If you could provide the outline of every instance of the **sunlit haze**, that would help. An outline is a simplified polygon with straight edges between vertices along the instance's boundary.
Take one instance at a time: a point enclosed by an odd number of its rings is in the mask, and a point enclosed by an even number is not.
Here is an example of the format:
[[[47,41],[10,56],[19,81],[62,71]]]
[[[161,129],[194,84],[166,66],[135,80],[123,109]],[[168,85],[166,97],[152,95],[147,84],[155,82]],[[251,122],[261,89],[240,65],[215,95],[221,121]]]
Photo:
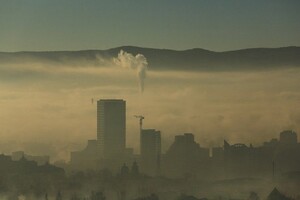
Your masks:
[[[190,200],[300,200],[300,0],[162,0],[0,0],[0,200]]]

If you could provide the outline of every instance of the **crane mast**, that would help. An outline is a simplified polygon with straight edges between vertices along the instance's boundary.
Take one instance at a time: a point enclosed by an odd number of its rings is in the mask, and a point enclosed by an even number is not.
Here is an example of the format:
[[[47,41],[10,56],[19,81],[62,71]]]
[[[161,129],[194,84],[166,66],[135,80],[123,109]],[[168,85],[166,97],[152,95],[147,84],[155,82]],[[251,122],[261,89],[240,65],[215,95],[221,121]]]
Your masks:
[[[145,119],[144,116],[140,115],[134,115],[134,117],[139,119],[140,131],[141,133],[142,129],[143,121]]]

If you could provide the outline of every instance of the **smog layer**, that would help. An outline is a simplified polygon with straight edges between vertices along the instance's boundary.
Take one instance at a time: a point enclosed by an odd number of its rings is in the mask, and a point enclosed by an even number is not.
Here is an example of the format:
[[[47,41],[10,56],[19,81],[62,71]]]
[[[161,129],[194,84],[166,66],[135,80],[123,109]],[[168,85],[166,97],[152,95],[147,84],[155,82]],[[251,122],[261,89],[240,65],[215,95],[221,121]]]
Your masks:
[[[249,144],[259,145],[264,141],[277,136],[280,131],[290,128],[300,133],[300,110],[299,106],[300,100],[299,80],[300,74],[299,48],[295,47],[272,49],[254,49],[226,52],[215,52],[199,49],[180,51],[148,49],[132,47],[121,47],[104,51],[52,52],[34,52],[0,53],[0,119],[1,127],[0,131],[1,151],[6,154],[16,150],[23,150],[32,154],[50,154],[52,160],[69,159],[69,151],[82,149],[85,145],[87,139],[96,139],[96,106],[91,99],[114,98],[126,99],[127,105],[127,145],[135,148],[135,152],[139,152],[139,129],[137,119],[132,116],[140,113],[145,116],[144,127],[162,130],[163,151],[168,148],[175,135],[190,132],[194,134],[197,142],[203,147],[221,146],[224,138],[233,143],[239,142]]]

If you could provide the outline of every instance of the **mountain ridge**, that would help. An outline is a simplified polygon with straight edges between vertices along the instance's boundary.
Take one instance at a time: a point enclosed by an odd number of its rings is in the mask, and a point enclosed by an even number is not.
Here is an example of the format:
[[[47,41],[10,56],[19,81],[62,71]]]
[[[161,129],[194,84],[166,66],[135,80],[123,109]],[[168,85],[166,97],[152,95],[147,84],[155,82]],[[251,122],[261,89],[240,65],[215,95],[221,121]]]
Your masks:
[[[133,46],[121,46],[104,50],[96,50],[96,49],[72,51],[31,51],[9,52],[0,52],[0,64],[16,63],[37,62],[41,63],[45,62],[53,64],[83,65],[84,63],[97,66],[103,65],[103,63],[99,62],[99,58],[110,61],[122,50],[131,53],[135,55],[139,53],[144,55],[147,59],[149,64],[149,69],[156,70],[166,70],[170,69],[177,70],[196,70],[213,71],[217,70],[221,71],[226,70],[257,70],[274,69],[292,67],[300,67],[300,47],[293,46],[274,48],[251,48],[219,52],[198,48],[182,50],[148,48]]]

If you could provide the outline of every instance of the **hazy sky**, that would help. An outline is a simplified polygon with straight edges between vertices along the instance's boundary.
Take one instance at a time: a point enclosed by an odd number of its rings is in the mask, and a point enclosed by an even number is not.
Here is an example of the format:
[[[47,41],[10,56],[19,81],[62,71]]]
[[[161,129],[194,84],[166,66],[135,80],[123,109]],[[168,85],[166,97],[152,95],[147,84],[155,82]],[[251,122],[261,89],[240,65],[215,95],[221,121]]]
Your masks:
[[[237,0],[187,0],[166,0],[162,1],[154,0],[149,1],[135,0],[38,0],[0,0],[0,51],[45,50],[105,49],[123,45],[134,45],[148,47],[179,49],[184,49],[198,47],[218,51],[254,47],[300,46],[300,0],[268,0],[264,1],[258,0],[241,1]]]

